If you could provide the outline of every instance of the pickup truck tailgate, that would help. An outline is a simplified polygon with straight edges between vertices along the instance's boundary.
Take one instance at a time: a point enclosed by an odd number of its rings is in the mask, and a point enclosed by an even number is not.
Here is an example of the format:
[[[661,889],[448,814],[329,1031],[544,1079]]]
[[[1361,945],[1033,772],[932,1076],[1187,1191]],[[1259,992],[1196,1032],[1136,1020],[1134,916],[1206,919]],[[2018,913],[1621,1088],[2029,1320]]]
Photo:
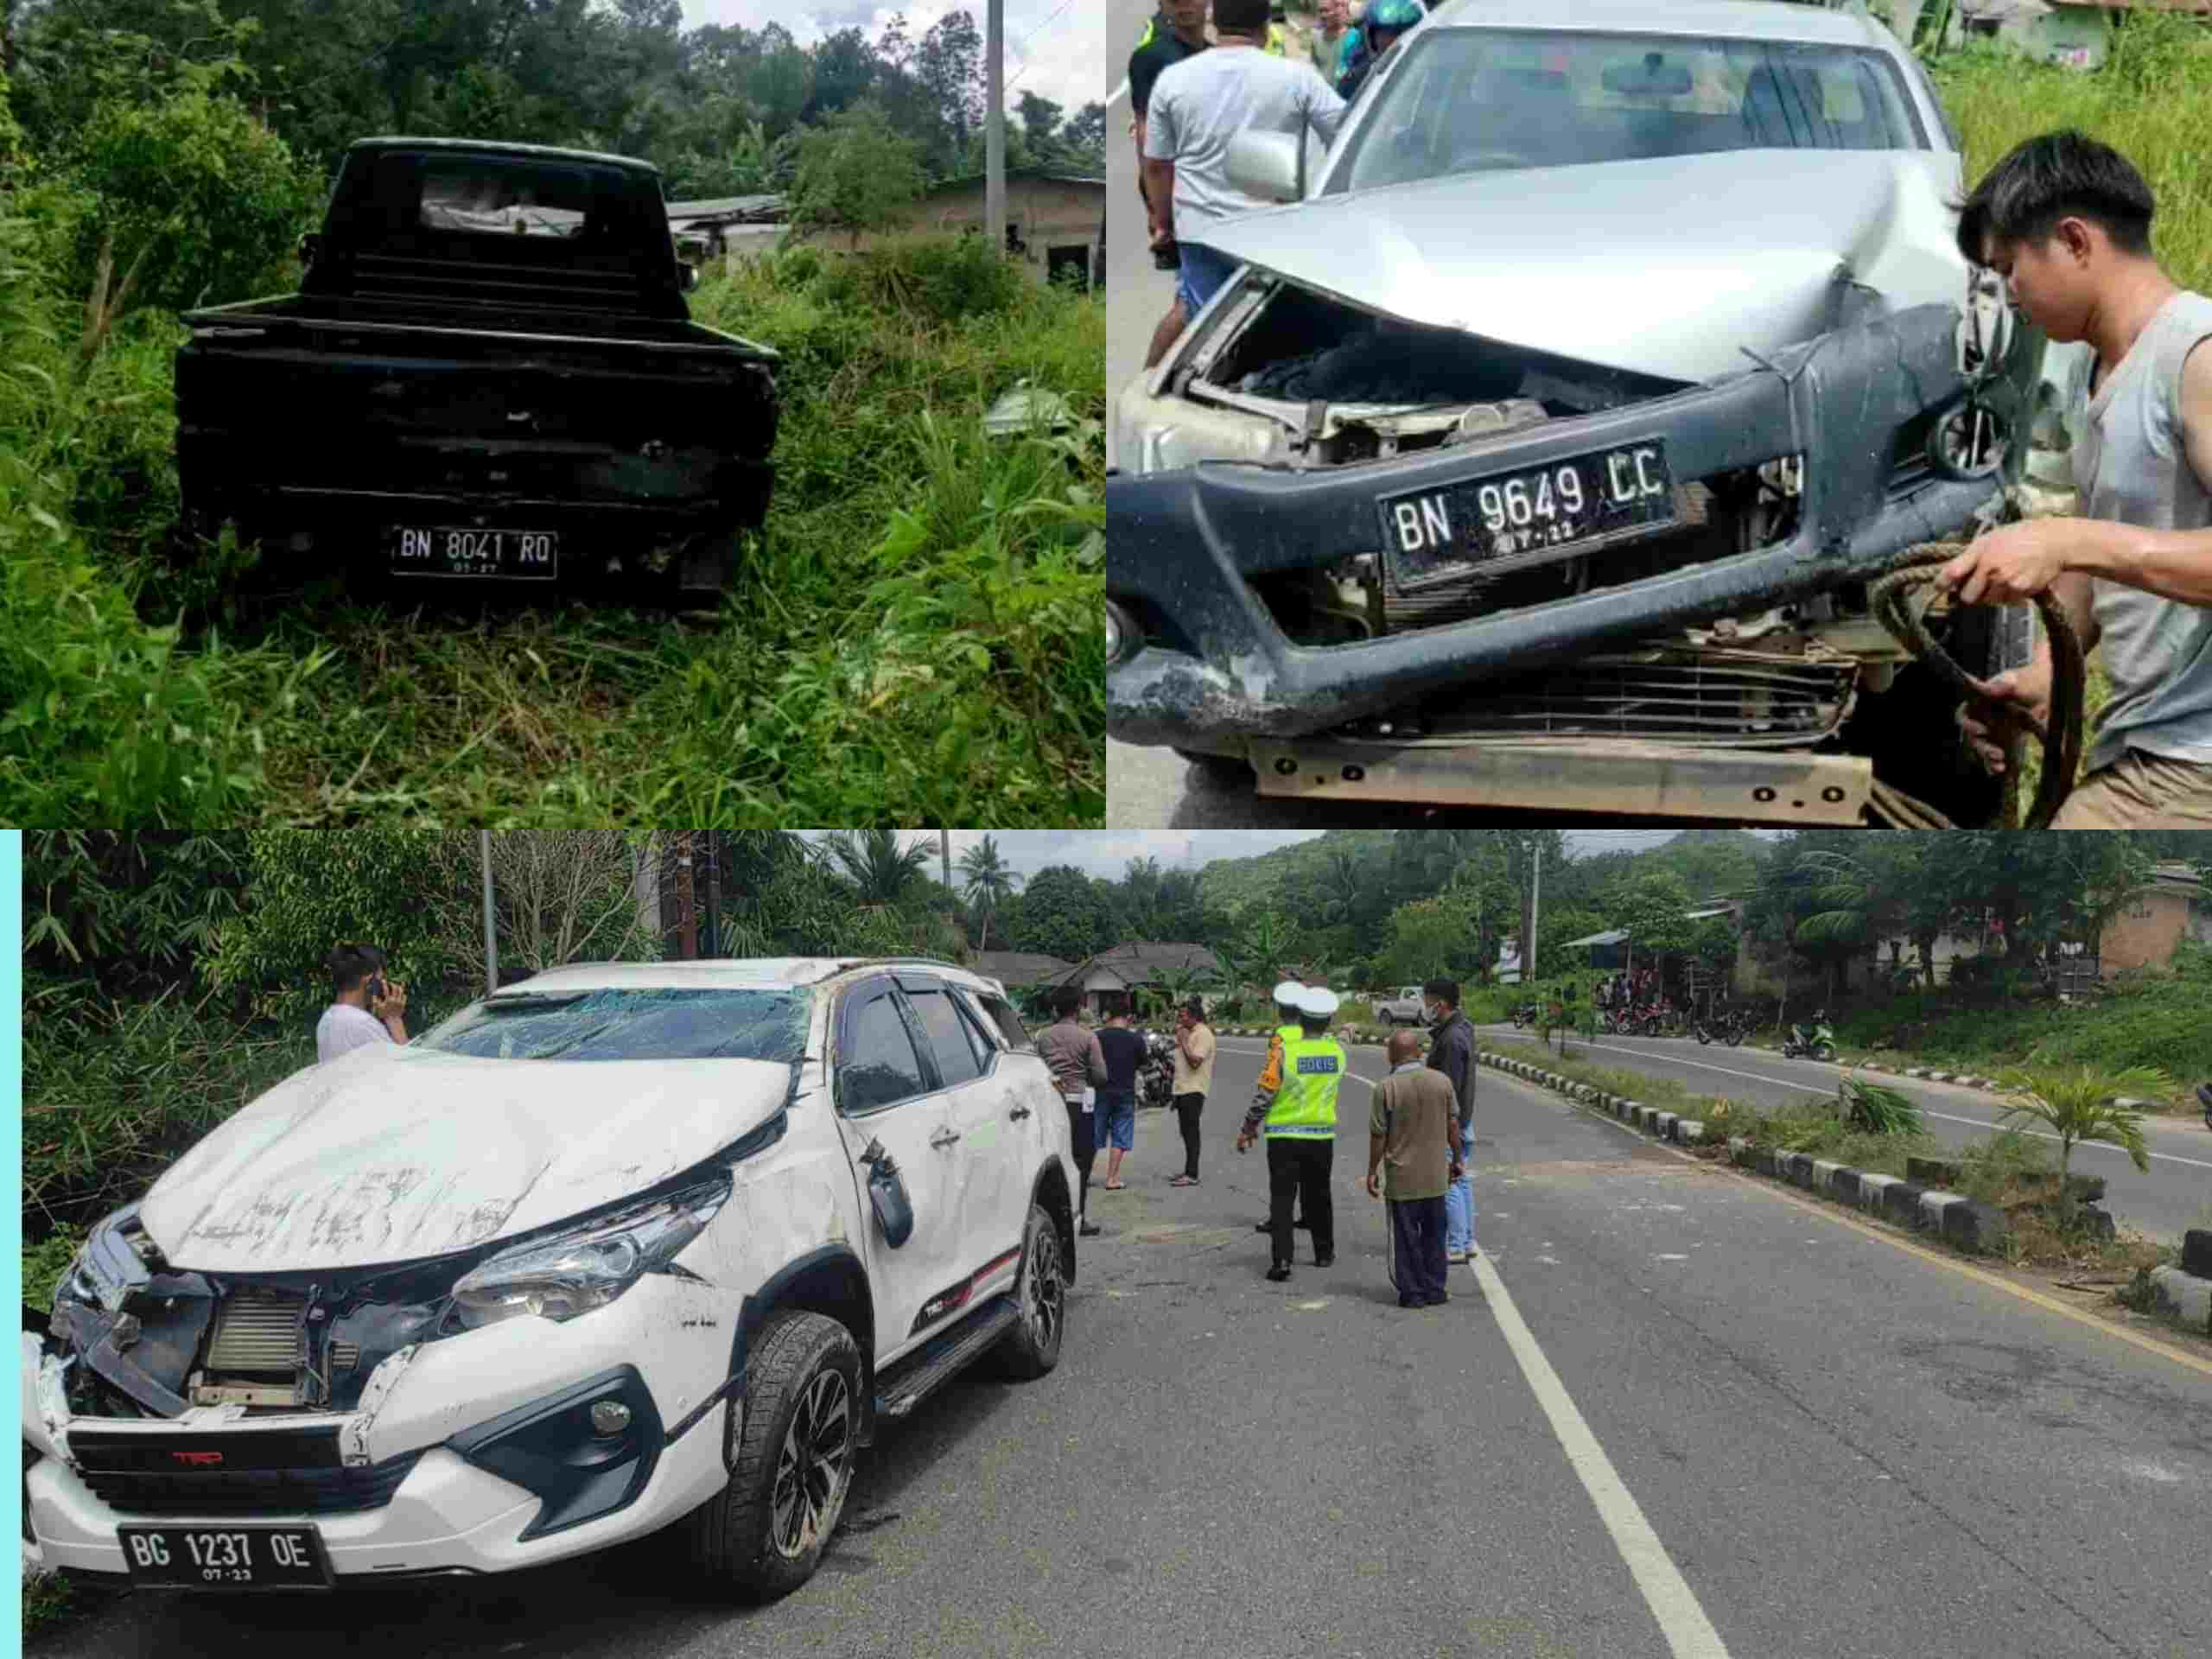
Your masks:
[[[696,509],[720,521],[757,524],[765,512],[777,421],[772,353],[693,322],[506,313],[496,328],[447,315],[432,323],[394,310],[297,297],[188,314],[194,336],[177,356],[178,458],[196,506],[222,513],[266,505],[390,502],[397,511],[434,503],[647,511],[660,518]]]

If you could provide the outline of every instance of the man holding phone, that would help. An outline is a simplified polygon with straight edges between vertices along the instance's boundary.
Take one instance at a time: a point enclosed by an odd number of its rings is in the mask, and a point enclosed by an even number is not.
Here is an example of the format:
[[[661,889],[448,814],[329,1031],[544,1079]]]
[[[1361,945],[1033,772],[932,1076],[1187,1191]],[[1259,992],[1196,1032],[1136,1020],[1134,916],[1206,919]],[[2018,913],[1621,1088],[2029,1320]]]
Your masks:
[[[321,1017],[316,1030],[318,1063],[327,1062],[364,1045],[380,1041],[404,1044],[409,1040],[404,1020],[407,989],[403,983],[385,980],[383,952],[373,946],[347,942],[334,948],[327,960],[335,1000]]]

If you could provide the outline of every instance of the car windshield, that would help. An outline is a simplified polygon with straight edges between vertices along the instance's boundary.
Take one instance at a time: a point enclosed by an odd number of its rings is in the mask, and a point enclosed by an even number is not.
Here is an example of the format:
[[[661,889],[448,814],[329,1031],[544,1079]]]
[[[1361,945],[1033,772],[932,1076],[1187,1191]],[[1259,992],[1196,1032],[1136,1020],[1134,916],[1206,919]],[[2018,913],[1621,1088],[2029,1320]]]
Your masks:
[[[473,1003],[417,1039],[416,1047],[483,1058],[581,1061],[703,1058],[747,1058],[791,1064],[804,1057],[810,993],[779,987],[757,989],[600,988],[555,993],[518,989]]]
[[[1928,142],[1896,67],[1875,50],[1677,36],[1440,29],[1405,42],[1408,60],[1377,91],[1373,107],[1351,138],[1347,164],[1333,173],[1329,194],[1471,172],[1545,168],[1758,149],[1924,150]]]

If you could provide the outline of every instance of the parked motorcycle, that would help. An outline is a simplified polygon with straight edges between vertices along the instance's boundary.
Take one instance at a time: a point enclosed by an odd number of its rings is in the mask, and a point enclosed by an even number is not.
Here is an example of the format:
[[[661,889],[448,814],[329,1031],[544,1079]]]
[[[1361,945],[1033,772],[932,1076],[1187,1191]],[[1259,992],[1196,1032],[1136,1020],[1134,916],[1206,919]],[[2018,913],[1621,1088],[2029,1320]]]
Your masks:
[[[1146,1108],[1165,1108],[1172,1103],[1173,1094],[1175,1042],[1171,1038],[1158,1033],[1145,1032],[1146,1058],[1140,1071],[1138,1098],[1140,1105]]]
[[[1708,1045],[1716,1039],[1732,1046],[1738,1045],[1745,1033],[1746,1016],[1734,1009],[1726,1009],[1718,1014],[1692,1019],[1693,1033],[1701,1045]]]
[[[1823,1014],[1815,1016],[1812,1031],[1808,1034],[1803,1027],[1793,1025],[1782,1049],[1784,1058],[1803,1056],[1824,1061],[1834,1061],[1836,1056],[1832,1031]]]
[[[1536,1007],[1531,1002],[1516,1007],[1511,1015],[1511,1022],[1516,1029],[1534,1023],[1536,1017]]]

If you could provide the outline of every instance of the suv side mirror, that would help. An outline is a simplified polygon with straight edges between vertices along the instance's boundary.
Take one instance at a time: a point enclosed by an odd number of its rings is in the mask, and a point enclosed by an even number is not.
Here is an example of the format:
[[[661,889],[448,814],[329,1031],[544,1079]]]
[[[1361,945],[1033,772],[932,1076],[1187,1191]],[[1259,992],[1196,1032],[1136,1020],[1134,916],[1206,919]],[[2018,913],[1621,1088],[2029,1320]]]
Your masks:
[[[1301,199],[1304,181],[1304,136],[1273,131],[1249,130],[1238,133],[1230,142],[1227,168],[1231,183],[1249,194],[1274,201],[1294,202]]]
[[[321,236],[317,233],[310,232],[302,236],[297,245],[298,256],[303,265],[311,265],[319,257],[321,250]]]
[[[698,289],[701,279],[699,267],[689,262],[678,261],[678,285],[680,289],[687,294]]]

